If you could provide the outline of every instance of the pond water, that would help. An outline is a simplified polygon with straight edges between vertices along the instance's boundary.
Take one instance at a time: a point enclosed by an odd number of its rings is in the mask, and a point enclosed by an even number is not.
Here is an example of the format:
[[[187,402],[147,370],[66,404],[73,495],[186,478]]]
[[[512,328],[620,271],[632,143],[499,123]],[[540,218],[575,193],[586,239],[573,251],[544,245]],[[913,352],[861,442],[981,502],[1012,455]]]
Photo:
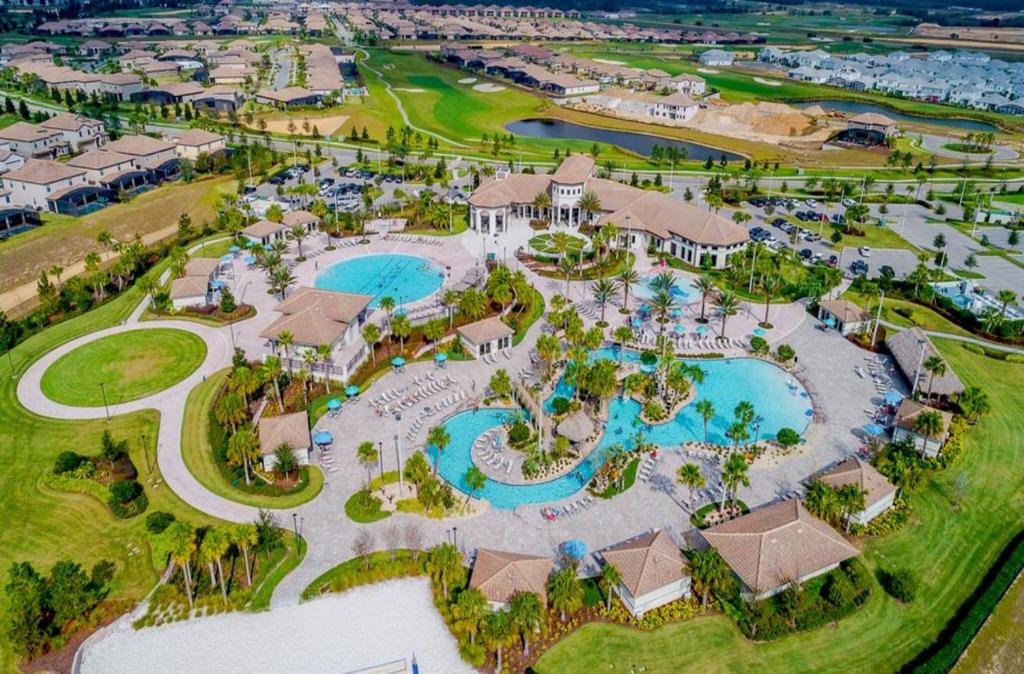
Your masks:
[[[819,105],[827,110],[831,109],[848,114],[875,113],[882,114],[894,120],[913,123],[925,123],[938,126],[961,129],[971,131],[995,132],[999,131],[998,127],[989,123],[972,119],[958,118],[946,118],[915,115],[899,112],[886,106],[858,101],[835,99],[828,99],[816,101],[798,103],[794,106],[803,108]]]
[[[506,130],[519,135],[536,138],[578,140],[607,143],[644,156],[650,156],[653,146],[672,147],[686,150],[688,158],[702,161],[710,157],[717,161],[724,155],[729,162],[744,158],[735,153],[717,149],[696,143],[666,138],[648,134],[585,126],[560,120],[540,119],[525,119],[506,124]]]
[[[803,433],[813,415],[810,398],[802,386],[780,368],[768,362],[749,358],[686,361],[702,368],[706,374],[704,383],[696,386],[696,397],[711,400],[717,414],[707,427],[708,440],[718,444],[729,444],[726,431],[733,420],[733,410],[740,401],[749,401],[755,408],[758,439],[772,439],[783,426]],[[705,438],[703,421],[692,404],[685,407],[672,419],[658,426],[640,422],[640,405],[631,399],[615,397],[609,404],[609,417],[597,447],[573,472],[545,482],[523,485],[513,485],[491,479],[473,495],[489,501],[493,508],[513,509],[520,505],[554,501],[571,496],[583,488],[606,460],[610,448],[617,444],[632,449],[639,433],[645,441],[663,447],[677,446],[686,441],[701,441]],[[465,480],[466,471],[474,462],[472,451],[474,442],[483,433],[507,422],[520,412],[511,410],[488,409],[462,412],[443,422],[452,439],[440,457],[439,474],[462,492],[469,492]],[[554,396],[571,397],[574,389],[562,379],[544,406],[549,409]],[[603,358],[618,360],[618,347],[607,347],[591,352],[591,360]],[[633,362],[640,360],[640,352],[626,349],[622,360]],[[429,448],[431,461],[436,461],[436,448]]]

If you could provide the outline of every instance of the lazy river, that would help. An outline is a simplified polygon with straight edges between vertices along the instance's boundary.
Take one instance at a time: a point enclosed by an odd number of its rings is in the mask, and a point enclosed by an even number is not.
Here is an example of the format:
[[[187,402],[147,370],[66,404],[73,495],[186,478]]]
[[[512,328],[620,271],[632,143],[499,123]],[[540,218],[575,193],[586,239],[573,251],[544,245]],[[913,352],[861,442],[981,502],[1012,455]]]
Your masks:
[[[805,389],[782,369],[766,361],[748,358],[685,361],[700,366],[706,374],[704,383],[696,385],[696,399],[709,399],[715,407],[716,417],[708,424],[708,440],[717,444],[730,444],[725,434],[733,419],[733,410],[740,401],[749,401],[756,410],[758,430],[751,429],[760,439],[772,439],[781,428],[789,427],[802,434],[813,415],[810,399]],[[640,405],[631,399],[615,397],[609,404],[609,417],[597,447],[574,471],[548,481],[526,485],[513,485],[490,479],[474,495],[489,501],[493,508],[513,509],[520,505],[550,502],[572,496],[586,485],[607,458],[607,450],[617,444],[633,448],[638,431],[645,442],[662,447],[677,446],[688,441],[704,440],[704,423],[692,403],[686,406],[673,418],[661,424],[649,425],[640,420]],[[468,493],[464,474],[473,463],[472,450],[474,442],[482,434],[513,419],[519,413],[505,408],[461,412],[443,423],[452,440],[440,457],[439,473],[460,491]],[[617,360],[620,352],[615,346],[594,350],[590,359],[607,358]],[[572,387],[561,380],[546,405],[556,396],[572,395]],[[627,349],[623,354],[623,361],[639,361],[640,352]],[[432,460],[436,460],[436,450],[429,451]]]

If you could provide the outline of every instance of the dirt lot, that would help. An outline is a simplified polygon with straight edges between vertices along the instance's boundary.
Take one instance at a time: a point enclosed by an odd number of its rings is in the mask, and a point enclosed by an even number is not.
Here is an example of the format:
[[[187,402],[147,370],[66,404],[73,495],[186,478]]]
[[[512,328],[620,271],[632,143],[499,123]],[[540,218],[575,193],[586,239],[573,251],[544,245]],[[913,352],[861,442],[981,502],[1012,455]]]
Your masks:
[[[289,133],[288,126],[290,122],[294,122],[296,135],[311,135],[312,127],[315,126],[321,135],[332,135],[337,134],[348,119],[347,115],[316,116],[304,115],[297,115],[292,117],[275,119],[265,118],[268,132],[282,134]],[[305,131],[303,123],[308,121],[310,128],[310,132]]]
[[[969,26],[942,26],[932,23],[921,23],[912,31],[915,37],[950,40],[955,39],[957,43],[966,42],[993,44],[1024,45],[1024,27],[991,27]],[[954,33],[957,37],[953,38]]]
[[[0,244],[0,310],[9,311],[34,297],[36,280],[41,271],[57,264],[64,267],[63,279],[82,272],[84,256],[90,251],[99,249],[95,238],[104,229],[109,230],[115,239],[127,240],[138,234],[148,243],[172,235],[176,230],[178,217],[187,212],[197,226],[215,216],[217,197],[234,189],[234,178],[222,176],[189,183],[173,183],[145,193],[124,204],[118,204],[80,218],[65,216],[47,216],[44,225],[26,233],[17,235]]]

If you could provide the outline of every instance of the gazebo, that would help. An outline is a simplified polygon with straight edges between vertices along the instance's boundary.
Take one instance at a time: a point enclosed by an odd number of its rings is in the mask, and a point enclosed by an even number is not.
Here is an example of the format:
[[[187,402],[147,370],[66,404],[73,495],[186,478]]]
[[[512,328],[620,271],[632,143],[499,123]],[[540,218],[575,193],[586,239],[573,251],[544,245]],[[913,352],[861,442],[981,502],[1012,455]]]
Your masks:
[[[569,415],[558,424],[557,429],[558,434],[562,435],[575,445],[579,445],[593,435],[595,428],[594,423],[586,413],[581,410]]]

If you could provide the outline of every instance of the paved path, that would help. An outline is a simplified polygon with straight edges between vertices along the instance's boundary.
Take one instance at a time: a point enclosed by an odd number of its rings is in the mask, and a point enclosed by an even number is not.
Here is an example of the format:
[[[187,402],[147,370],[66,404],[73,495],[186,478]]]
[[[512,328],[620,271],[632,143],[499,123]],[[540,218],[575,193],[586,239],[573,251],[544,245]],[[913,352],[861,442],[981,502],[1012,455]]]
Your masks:
[[[962,138],[927,134],[919,134],[921,139],[920,148],[939,156],[971,161],[969,162],[985,161],[991,156],[992,160],[1000,162],[1012,161],[1018,158],[1018,152],[1010,147],[1003,145],[993,145],[991,153],[971,153],[955,151],[944,147],[946,144],[962,142]]]
[[[922,330],[927,336],[974,344],[993,350],[1012,353],[1024,354],[1024,348],[999,343],[990,341],[980,338],[932,330]],[[907,328],[882,319],[881,323],[888,328],[899,331],[905,330]]]

